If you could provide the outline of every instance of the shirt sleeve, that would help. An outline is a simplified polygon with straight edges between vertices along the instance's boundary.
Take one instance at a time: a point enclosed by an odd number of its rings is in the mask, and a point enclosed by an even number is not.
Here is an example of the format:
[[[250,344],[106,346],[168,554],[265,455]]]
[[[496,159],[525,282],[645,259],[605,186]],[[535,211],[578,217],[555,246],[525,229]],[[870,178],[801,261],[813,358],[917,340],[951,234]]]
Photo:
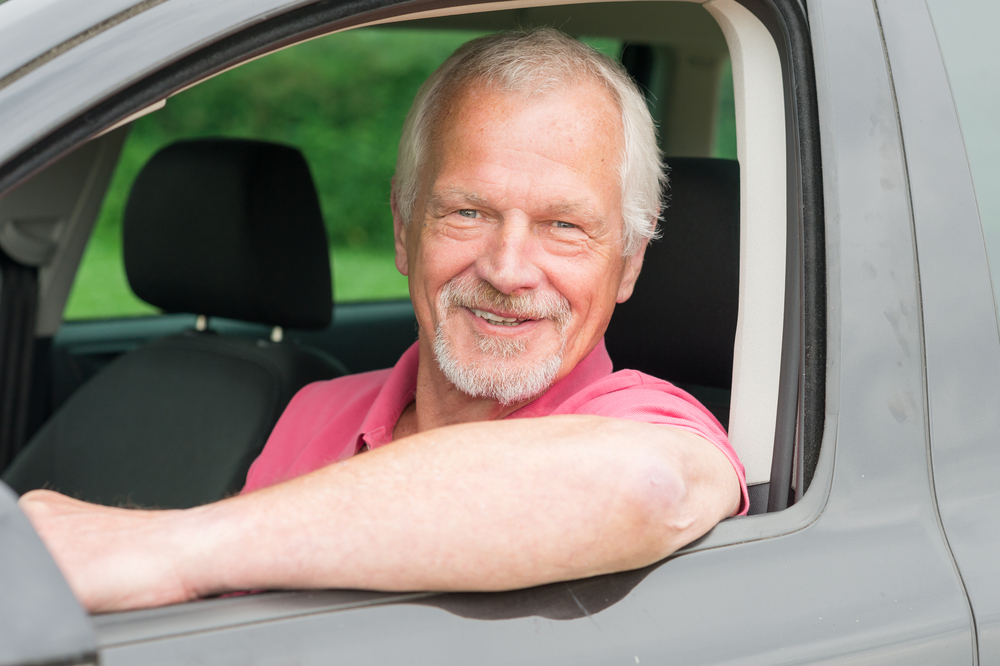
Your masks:
[[[626,370],[617,372],[583,391],[561,407],[556,413],[585,414],[618,418],[653,424],[666,425],[692,432],[713,444],[727,457],[737,474],[741,491],[741,501],[736,515],[746,515],[749,507],[749,500],[744,467],[731,445],[724,429],[715,417],[690,394],[667,382],[633,370]]]

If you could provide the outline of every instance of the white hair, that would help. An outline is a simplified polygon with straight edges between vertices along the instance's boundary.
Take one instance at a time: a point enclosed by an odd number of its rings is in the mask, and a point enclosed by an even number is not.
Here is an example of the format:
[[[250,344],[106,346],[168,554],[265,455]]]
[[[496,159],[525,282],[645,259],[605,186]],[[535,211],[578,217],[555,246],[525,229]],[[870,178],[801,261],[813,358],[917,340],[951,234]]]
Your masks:
[[[403,126],[393,186],[396,205],[405,225],[411,222],[421,185],[420,172],[427,159],[427,148],[441,118],[443,106],[459,91],[474,83],[482,84],[489,90],[533,96],[543,95],[573,83],[590,80],[603,86],[620,109],[624,146],[619,161],[623,224],[623,256],[630,256],[640,249],[643,243],[656,237],[662,192],[667,179],[656,137],[656,128],[641,92],[620,64],[555,29],[543,28],[529,31],[514,31],[484,36],[464,44],[437,69],[420,88]]]

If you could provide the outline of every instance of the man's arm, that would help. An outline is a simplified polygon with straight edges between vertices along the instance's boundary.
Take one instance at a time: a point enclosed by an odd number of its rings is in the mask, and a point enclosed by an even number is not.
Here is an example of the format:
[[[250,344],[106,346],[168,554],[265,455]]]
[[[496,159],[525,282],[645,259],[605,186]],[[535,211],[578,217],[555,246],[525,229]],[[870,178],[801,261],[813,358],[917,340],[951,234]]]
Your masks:
[[[79,599],[94,612],[177,602],[226,591],[266,588],[360,588],[386,590],[503,590],[639,567],[656,561],[698,537],[737,509],[741,487],[730,462],[714,445],[689,432],[670,427],[592,416],[558,416],[451,426],[421,433],[275,486],[194,509],[179,511],[139,511],[92,506],[48,491],[35,491],[22,497],[21,505],[50,549]]]

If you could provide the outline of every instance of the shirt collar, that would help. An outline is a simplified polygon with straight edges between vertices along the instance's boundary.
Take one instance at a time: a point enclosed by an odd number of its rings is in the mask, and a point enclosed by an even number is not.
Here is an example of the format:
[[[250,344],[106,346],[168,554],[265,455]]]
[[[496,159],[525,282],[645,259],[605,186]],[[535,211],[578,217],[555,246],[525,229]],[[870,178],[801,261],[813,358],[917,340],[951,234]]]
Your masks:
[[[393,368],[372,405],[361,427],[361,439],[371,449],[391,442],[394,427],[403,411],[415,398],[419,357],[419,343],[414,343],[403,355]]]
[[[419,343],[414,343],[403,355],[391,371],[361,426],[361,439],[371,449],[391,442],[394,427],[405,408],[414,400],[416,388],[419,357]],[[613,365],[602,338],[594,349],[567,375],[530,403],[510,414],[505,418],[523,418],[549,415],[560,405],[583,388],[612,373]]]
[[[572,371],[553,385],[545,392],[533,401],[509,415],[505,418],[520,418],[544,416],[550,415],[555,409],[569,398],[587,386],[612,373],[613,365],[602,337],[598,344],[584,359],[580,361]]]

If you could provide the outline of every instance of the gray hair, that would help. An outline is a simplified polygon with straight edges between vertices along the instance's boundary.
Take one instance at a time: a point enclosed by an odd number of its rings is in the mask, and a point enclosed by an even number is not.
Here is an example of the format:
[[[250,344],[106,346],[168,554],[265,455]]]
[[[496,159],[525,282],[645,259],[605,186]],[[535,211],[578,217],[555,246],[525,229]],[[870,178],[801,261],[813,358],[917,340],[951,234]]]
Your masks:
[[[426,160],[427,147],[439,121],[443,105],[453,94],[473,83],[480,83],[490,90],[535,96],[588,78],[604,86],[620,110],[624,140],[623,153],[619,161],[623,222],[623,256],[632,256],[645,242],[656,237],[662,190],[668,180],[656,139],[656,129],[643,95],[620,64],[555,29],[543,28],[529,31],[513,31],[480,37],[463,45],[438,68],[420,88],[403,126],[393,186],[397,208],[405,225],[410,223],[420,188],[419,172]]]

